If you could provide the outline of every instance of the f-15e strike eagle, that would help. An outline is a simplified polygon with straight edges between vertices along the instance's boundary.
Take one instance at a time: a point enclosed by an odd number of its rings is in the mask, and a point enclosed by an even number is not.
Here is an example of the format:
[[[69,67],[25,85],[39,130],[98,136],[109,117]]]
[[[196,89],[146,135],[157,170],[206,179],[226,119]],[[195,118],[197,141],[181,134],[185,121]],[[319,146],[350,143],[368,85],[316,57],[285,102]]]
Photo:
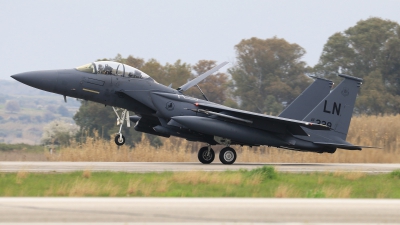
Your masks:
[[[125,137],[120,133],[125,120],[129,128],[131,122],[136,123],[134,130],[164,137],[176,136],[192,141],[199,141],[208,145],[198,151],[198,160],[206,165],[214,161],[215,153],[211,146],[220,144],[226,146],[219,152],[219,159],[224,164],[233,164],[237,157],[236,151],[229,146],[236,145],[258,146],[265,145],[292,150],[322,153],[334,153],[337,148],[351,150],[361,150],[363,146],[358,146],[345,142],[358,90],[362,83],[362,79],[347,75],[339,74],[344,79],[338,86],[331,91],[333,83],[327,79],[318,78],[278,116],[272,116],[231,108],[208,101],[204,94],[205,100],[183,95],[186,90],[196,85],[201,81],[227,64],[226,61],[183,85],[176,90],[158,83],[147,74],[135,68],[121,63],[108,61],[98,61],[72,69],[58,70],[36,71],[17,74],[10,77],[28,85],[46,91],[63,95],[66,102],[66,96],[92,101],[112,106],[117,116],[119,131],[115,138],[115,143],[122,146],[125,142]],[[129,116],[129,111],[135,112],[136,116]]]

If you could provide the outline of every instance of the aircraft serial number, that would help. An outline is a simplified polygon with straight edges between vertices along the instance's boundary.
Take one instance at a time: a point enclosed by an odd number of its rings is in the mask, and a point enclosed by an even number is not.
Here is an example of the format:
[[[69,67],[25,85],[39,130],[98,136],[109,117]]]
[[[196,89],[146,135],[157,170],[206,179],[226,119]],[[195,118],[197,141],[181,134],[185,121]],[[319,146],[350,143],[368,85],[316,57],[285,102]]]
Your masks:
[[[332,123],[330,122],[324,121],[319,119],[315,119],[317,120],[313,120],[318,124],[320,124],[325,125],[329,127],[333,126],[332,125]]]

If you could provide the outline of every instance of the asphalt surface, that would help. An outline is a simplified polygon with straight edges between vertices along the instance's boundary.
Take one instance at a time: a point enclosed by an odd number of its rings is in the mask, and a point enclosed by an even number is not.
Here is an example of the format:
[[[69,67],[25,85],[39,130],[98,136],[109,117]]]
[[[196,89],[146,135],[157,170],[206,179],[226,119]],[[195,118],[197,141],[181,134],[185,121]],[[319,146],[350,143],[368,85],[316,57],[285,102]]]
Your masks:
[[[188,224],[201,224],[205,223],[222,224],[247,224],[260,223],[275,224],[288,223],[305,224],[316,223],[320,224],[345,223],[373,224],[384,223],[400,224],[400,200],[365,199],[297,199],[229,198],[0,198],[0,224],[34,223],[38,224],[81,223],[123,224],[136,223],[153,224],[182,222]],[[0,162],[0,172],[16,172],[20,171],[35,172],[68,172],[85,170],[100,171],[151,172],[174,171],[217,171],[247,169],[252,169],[263,166],[274,166],[278,171],[300,173],[304,172],[345,171],[353,171],[371,173],[387,173],[400,168],[400,164],[267,164],[261,164],[237,163],[233,165],[225,165],[218,163],[207,165],[196,163],[166,163],[122,162]]]
[[[16,172],[20,171],[35,172],[67,172],[87,170],[94,171],[114,171],[137,172],[152,172],[175,171],[192,171],[196,170],[203,171],[220,171],[246,169],[250,170],[256,168],[264,166],[271,166],[275,167],[277,171],[298,173],[305,172],[322,172],[351,171],[371,173],[390,173],[391,171],[400,169],[400,164],[358,164],[322,163],[312,163],[308,164],[300,163],[282,163],[284,164],[270,163],[263,164],[257,163],[236,163],[232,165],[226,165],[219,163],[214,163],[206,165],[196,162],[180,163],[158,162],[0,162],[0,172]]]
[[[203,223],[216,222],[220,223],[233,222],[249,222],[290,223],[294,222],[301,223],[400,223],[400,200],[371,200],[363,199],[359,200],[341,199],[271,199],[249,198],[0,198],[0,222],[111,222],[170,222]]]

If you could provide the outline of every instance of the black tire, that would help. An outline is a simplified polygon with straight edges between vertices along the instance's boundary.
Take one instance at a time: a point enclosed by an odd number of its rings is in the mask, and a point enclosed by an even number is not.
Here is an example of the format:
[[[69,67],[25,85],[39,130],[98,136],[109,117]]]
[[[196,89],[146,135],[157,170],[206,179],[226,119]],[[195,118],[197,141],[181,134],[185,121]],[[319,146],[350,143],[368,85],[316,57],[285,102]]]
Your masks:
[[[203,147],[199,150],[198,154],[198,158],[201,163],[205,164],[209,164],[213,161],[215,157],[215,153],[213,149],[210,149],[210,153],[211,154],[207,155],[208,151],[208,147]]]
[[[237,156],[236,152],[233,148],[227,147],[225,147],[220,151],[219,156],[220,161],[224,164],[233,164],[236,160]]]
[[[121,146],[125,144],[125,138],[122,134],[122,140],[123,141],[119,140],[120,136],[119,133],[117,136],[116,134],[115,141],[116,145]]]

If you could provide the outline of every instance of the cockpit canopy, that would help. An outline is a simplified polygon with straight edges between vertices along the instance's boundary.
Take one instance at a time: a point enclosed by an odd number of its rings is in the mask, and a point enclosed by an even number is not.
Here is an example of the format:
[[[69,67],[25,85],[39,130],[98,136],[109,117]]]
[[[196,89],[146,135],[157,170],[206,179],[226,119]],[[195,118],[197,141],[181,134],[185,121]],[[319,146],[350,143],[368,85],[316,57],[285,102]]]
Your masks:
[[[133,78],[146,79],[150,78],[151,80],[150,76],[143,72],[137,69],[127,65],[121,63],[109,61],[99,61],[87,64],[77,67],[76,69],[83,72],[97,74],[102,74],[119,76]]]

